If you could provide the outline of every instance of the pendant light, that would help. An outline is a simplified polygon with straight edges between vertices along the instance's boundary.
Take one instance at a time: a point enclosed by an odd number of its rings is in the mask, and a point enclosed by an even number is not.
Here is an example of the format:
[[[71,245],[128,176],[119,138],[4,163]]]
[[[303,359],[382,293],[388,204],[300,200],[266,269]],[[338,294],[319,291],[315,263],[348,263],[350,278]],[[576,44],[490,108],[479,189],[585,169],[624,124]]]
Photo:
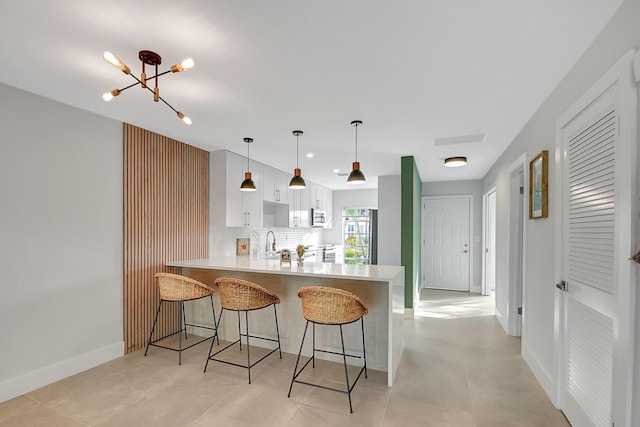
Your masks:
[[[357,129],[360,124],[361,126],[363,122],[360,120],[355,120],[350,123],[355,127],[355,160],[353,163],[353,167],[351,172],[348,177],[347,184],[355,185],[360,184],[365,184],[366,180],[364,175],[360,169],[360,164],[357,160]]]
[[[244,138],[244,142],[247,143],[247,172],[245,172],[245,178],[240,187],[240,191],[248,191],[246,192],[256,191],[256,188],[251,176],[251,173],[249,169],[249,148],[251,143],[253,143],[253,138]]]
[[[302,189],[306,188],[306,183],[301,175],[301,171],[298,166],[299,152],[299,136],[303,134],[303,131],[299,130],[294,130],[292,134],[296,136],[296,167],[294,170],[294,175],[290,181],[289,186],[290,189]]]

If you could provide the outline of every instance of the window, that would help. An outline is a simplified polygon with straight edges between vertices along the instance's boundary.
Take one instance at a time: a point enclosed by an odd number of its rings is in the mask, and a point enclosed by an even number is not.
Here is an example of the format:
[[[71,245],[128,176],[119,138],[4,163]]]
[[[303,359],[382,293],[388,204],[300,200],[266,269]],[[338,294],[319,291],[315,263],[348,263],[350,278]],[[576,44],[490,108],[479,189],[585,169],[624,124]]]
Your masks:
[[[344,208],[342,222],[343,226],[344,260],[344,264],[370,264],[371,220],[371,210],[367,208]]]

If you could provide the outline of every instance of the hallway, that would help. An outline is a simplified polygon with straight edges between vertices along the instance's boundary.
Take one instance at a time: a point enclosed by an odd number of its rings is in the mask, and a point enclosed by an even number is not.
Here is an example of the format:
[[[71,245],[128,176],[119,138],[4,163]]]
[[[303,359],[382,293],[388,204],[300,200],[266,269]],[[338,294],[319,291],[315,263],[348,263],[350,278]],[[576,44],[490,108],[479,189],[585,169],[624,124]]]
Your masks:
[[[423,290],[414,321],[406,321],[406,345],[395,385],[391,388],[386,387],[386,374],[370,370],[368,379],[361,378],[352,393],[354,414],[349,414],[346,396],[300,385],[295,385],[291,398],[287,400],[287,391],[295,360],[295,355],[283,354],[283,360],[271,356],[252,370],[253,385],[246,384],[246,372],[238,368],[220,364],[210,365],[206,374],[201,373],[208,345],[197,346],[183,353],[183,366],[176,365],[177,354],[154,348],[146,358],[139,351],[0,404],[0,426],[206,426],[456,426],[568,426],[561,412],[555,409],[519,354],[520,339],[506,336],[493,314],[493,298],[458,292]],[[314,376],[331,385],[341,374],[341,365],[319,360]]]

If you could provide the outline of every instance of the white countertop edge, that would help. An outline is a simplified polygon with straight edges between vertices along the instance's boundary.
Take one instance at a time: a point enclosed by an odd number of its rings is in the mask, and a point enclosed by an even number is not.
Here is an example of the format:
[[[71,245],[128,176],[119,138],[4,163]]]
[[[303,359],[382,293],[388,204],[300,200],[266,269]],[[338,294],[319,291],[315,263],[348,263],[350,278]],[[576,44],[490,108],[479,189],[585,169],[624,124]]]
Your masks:
[[[281,266],[279,259],[253,259],[249,257],[229,257],[227,258],[208,258],[172,261],[166,263],[167,266],[248,272],[314,277],[374,281],[389,282],[404,274],[404,266],[336,264],[332,263],[307,262],[302,266],[298,266],[295,260],[289,265]]]

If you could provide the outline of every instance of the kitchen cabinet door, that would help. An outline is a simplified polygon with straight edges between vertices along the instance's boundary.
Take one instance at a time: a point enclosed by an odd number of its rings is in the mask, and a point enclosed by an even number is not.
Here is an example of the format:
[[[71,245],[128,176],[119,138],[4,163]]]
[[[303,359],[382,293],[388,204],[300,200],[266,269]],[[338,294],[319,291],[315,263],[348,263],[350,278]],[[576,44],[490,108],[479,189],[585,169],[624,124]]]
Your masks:
[[[226,151],[217,151],[210,154],[210,220],[212,225],[236,227],[247,226],[260,226],[262,219],[261,215],[262,201],[259,189],[261,184],[259,166],[256,162],[250,162],[249,166],[252,173],[252,178],[258,190],[254,192],[240,192],[240,186],[247,168],[246,157],[240,156],[234,153]]]
[[[276,202],[285,204],[289,203],[288,194],[289,196],[289,183],[293,175],[290,175],[277,169],[274,178],[274,187],[277,198]]]
[[[333,193],[331,189],[321,186],[321,197],[322,205],[321,209],[326,210],[326,219],[325,228],[333,228]]]
[[[262,170],[261,182],[263,183],[262,190],[263,201],[279,203],[288,203],[288,184],[290,179],[289,175],[284,172],[269,166],[263,165]]]
[[[297,228],[308,228],[311,226],[310,219],[310,209],[309,186],[308,184],[306,189],[288,189],[289,207],[289,226]]]

